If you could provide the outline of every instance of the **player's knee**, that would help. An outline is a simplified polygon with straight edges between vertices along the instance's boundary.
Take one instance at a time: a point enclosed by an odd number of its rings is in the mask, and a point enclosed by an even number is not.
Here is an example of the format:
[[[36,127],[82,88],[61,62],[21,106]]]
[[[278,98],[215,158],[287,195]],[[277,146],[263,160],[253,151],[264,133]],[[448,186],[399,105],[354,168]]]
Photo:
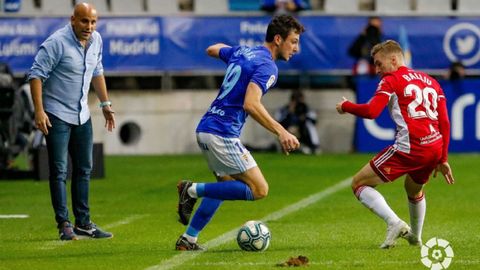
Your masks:
[[[355,192],[362,184],[360,182],[360,177],[359,177],[356,175],[355,175],[352,180],[351,185],[352,190],[355,194]]]
[[[262,199],[266,197],[267,197],[269,189],[268,185],[260,185],[262,186],[257,186],[253,192],[254,198],[256,200]]]
[[[423,190],[417,191],[412,191],[406,190],[407,195],[409,199],[409,200],[414,201],[416,201],[422,199],[424,197]]]

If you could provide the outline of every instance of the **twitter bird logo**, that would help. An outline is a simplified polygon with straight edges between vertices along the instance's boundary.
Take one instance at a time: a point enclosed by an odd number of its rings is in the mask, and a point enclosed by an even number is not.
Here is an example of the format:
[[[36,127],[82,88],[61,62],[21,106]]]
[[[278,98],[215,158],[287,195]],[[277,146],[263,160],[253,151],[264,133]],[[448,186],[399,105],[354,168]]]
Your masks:
[[[465,55],[471,53],[475,47],[475,44],[477,39],[472,35],[469,35],[462,38],[463,37],[457,37],[455,38],[455,42],[457,50],[460,55]]]

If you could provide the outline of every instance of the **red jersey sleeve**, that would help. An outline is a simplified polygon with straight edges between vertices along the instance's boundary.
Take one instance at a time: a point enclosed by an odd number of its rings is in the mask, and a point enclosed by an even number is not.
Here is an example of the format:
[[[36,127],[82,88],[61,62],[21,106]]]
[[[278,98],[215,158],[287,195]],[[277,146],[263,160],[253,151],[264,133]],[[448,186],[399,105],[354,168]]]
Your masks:
[[[441,133],[443,141],[443,147],[442,156],[440,162],[442,163],[447,161],[448,159],[448,151],[450,136],[450,123],[448,115],[445,96],[444,96],[442,92],[441,94],[438,98],[438,105],[437,109],[438,113],[439,128],[439,132]]]
[[[390,86],[390,82],[387,78],[383,78],[379,83],[376,91],[374,95],[368,103],[362,104],[357,104],[347,101],[342,104],[342,111],[350,113],[363,118],[374,119],[378,117],[388,103],[393,90]]]

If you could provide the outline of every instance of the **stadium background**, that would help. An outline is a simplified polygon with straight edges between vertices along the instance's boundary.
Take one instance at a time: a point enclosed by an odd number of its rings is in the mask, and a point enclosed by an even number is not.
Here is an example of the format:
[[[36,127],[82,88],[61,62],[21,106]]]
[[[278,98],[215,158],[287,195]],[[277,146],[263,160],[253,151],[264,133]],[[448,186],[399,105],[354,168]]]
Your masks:
[[[259,11],[259,1],[255,0],[133,0],[94,0],[100,15],[98,29],[104,40],[104,63],[107,83],[117,116],[117,128],[113,134],[104,131],[101,112],[97,109],[95,96],[90,98],[94,127],[94,141],[104,144],[105,154],[167,154],[198,153],[194,135],[196,123],[214,97],[221,82],[224,68],[221,62],[209,59],[203,51],[209,45],[216,42],[231,44],[261,44],[267,24],[272,14]],[[342,96],[366,102],[370,94],[369,88],[377,82],[377,78],[350,78],[353,61],[347,54],[347,48],[366,23],[368,17],[373,15],[382,17],[384,37],[399,40],[402,34],[403,46],[407,45],[412,56],[412,66],[442,79],[451,62],[459,60],[465,64],[472,83],[458,91],[448,89],[452,123],[452,152],[477,152],[480,148],[480,109],[476,78],[480,73],[480,20],[476,16],[480,10],[480,4],[473,0],[310,0],[310,10],[298,12],[298,16],[308,29],[301,41],[301,52],[288,63],[279,63],[279,80],[277,86],[264,99],[267,108],[271,113],[288,101],[289,89],[301,89],[305,92],[309,105],[318,112],[319,119],[317,124],[322,150],[326,152],[344,153],[356,150],[363,152],[376,151],[393,140],[392,123],[384,115],[377,121],[368,123],[350,116],[339,116],[333,107]],[[19,82],[29,68],[38,47],[46,37],[67,23],[75,1],[61,0],[4,0],[0,22],[0,61],[11,66]],[[249,121],[242,136],[244,143],[257,148],[267,147],[275,143],[275,139],[253,121]],[[358,89],[366,89],[358,92],[353,90],[355,83]],[[444,81],[445,88],[450,89],[449,82]]]
[[[222,80],[223,69],[218,61],[206,57],[203,51],[206,44],[212,42],[238,42],[242,36],[249,43],[262,36],[261,25],[272,16],[257,10],[256,0],[203,0],[214,4],[195,0],[189,11],[180,10],[175,0],[96,0],[100,13],[100,31],[104,31],[110,22],[116,27],[110,35],[104,32],[105,49],[110,48],[110,40],[117,40],[114,47],[120,52],[136,39],[152,41],[152,36],[160,36],[158,45],[142,47],[160,52],[158,57],[146,54],[107,56],[107,81],[119,124],[114,133],[105,132],[95,96],[90,97],[96,141],[105,145],[105,179],[91,182],[91,209],[97,223],[116,235],[108,241],[59,241],[52,214],[47,181],[0,181],[0,269],[233,269],[278,269],[276,265],[293,256],[306,255],[310,260],[308,269],[406,269],[428,269],[422,264],[420,251],[401,240],[394,250],[383,251],[377,247],[384,239],[384,224],[357,202],[348,186],[353,173],[363,166],[372,154],[351,154],[351,150],[370,151],[389,141],[391,123],[382,122],[385,115],[368,127],[351,116],[338,116],[333,106],[342,96],[366,102],[378,78],[358,80],[362,90],[355,92],[349,82],[352,60],[347,57],[345,49],[365,24],[369,15],[380,15],[384,21],[385,37],[398,39],[401,24],[407,32],[414,66],[443,79],[451,60],[444,49],[444,36],[451,36],[451,50],[459,60],[474,59],[479,50],[478,17],[480,6],[477,0],[335,0],[311,1],[312,9],[297,14],[310,30],[301,38],[302,53],[294,57],[289,65],[281,65],[279,83],[265,98],[266,107],[272,112],[286,103],[291,89],[304,89],[309,104],[317,110],[320,116],[318,127],[324,152],[341,152],[343,154],[291,155],[287,158],[280,154],[254,153],[271,186],[270,196],[254,203],[225,203],[201,236],[209,251],[194,255],[176,252],[172,246],[184,229],[176,220],[177,195],[174,188],[180,176],[211,181],[212,176],[200,154],[179,154],[199,151],[193,140],[196,122],[214,97]],[[448,240],[453,246],[455,257],[449,269],[480,269],[478,250],[480,239],[478,196],[478,154],[453,154],[449,157],[457,182],[452,186],[446,185],[441,177],[433,178],[427,186],[428,210],[423,239],[437,237]],[[67,0],[44,0],[35,8],[32,0],[22,0],[24,10],[0,14],[0,61],[12,65],[18,83],[30,65],[37,47],[48,34],[67,23],[73,4]],[[459,89],[446,83],[452,120],[452,146],[463,152],[479,152],[478,61],[467,65],[468,81]],[[249,219],[266,220],[272,233],[272,245],[265,253],[245,253],[238,248],[234,235],[240,225]],[[402,218],[409,219],[402,180],[378,188]],[[250,120],[243,136],[246,143],[269,144],[274,139]],[[165,36],[164,25],[166,21],[180,27],[189,21],[193,26],[189,35],[179,38],[181,31]],[[164,38],[170,38],[186,45],[176,47],[182,53],[161,55],[166,50]],[[150,27],[141,34],[138,27],[127,36],[128,26],[153,22],[158,23],[158,28]],[[166,62],[182,67],[187,60],[202,67],[180,69],[167,68]],[[229,30],[212,30],[206,21]],[[385,8],[379,2],[389,2],[400,6]],[[243,25],[251,34],[241,33],[240,21],[247,21]],[[118,2],[124,2],[125,10],[114,10]],[[25,218],[3,217],[22,213]],[[453,35],[446,35],[455,25],[457,30]],[[231,7],[254,10],[231,11]]]

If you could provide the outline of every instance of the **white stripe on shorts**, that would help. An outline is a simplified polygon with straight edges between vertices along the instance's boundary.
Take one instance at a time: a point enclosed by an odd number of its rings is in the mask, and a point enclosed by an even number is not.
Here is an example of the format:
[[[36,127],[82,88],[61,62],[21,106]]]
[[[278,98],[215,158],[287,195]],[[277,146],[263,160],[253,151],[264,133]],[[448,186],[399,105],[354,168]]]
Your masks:
[[[233,161],[242,171],[246,171],[246,167],[245,166],[238,156],[238,152],[239,151],[241,152],[239,148],[238,151],[237,150],[237,149],[234,142],[225,138],[224,137],[224,142],[227,148],[230,152],[229,155],[233,160]]]
[[[378,168],[380,166],[391,157],[394,155],[397,150],[395,148],[391,147],[385,152],[385,153],[376,160],[374,161],[374,165]]]

